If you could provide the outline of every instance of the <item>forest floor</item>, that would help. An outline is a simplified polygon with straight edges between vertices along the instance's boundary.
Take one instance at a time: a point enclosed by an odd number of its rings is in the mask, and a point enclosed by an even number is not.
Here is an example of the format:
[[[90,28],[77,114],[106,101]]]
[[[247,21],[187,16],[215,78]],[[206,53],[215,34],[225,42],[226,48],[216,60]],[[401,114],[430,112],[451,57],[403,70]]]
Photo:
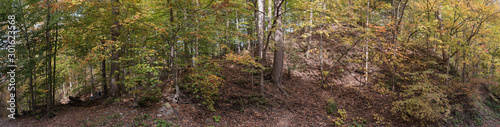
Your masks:
[[[293,77],[285,81],[284,84],[287,88],[289,96],[282,94],[275,86],[270,83],[266,84],[266,99],[262,99],[258,95],[259,90],[257,85],[250,85],[251,81],[246,77],[244,73],[239,72],[237,66],[227,67],[228,71],[223,72],[228,75],[226,82],[232,82],[235,84],[226,84],[221,90],[221,95],[215,107],[216,111],[210,111],[204,106],[199,103],[182,103],[178,104],[165,102],[159,102],[147,107],[137,108],[133,108],[130,99],[126,99],[114,100],[116,103],[109,103],[110,100],[92,100],[92,103],[81,106],[59,105],[54,108],[56,116],[52,118],[48,118],[41,116],[24,116],[20,117],[15,120],[9,120],[3,117],[0,121],[0,126],[4,127],[15,126],[128,126],[158,126],[163,123],[165,125],[194,126],[315,126],[331,126],[335,125],[334,120],[335,116],[327,112],[327,100],[332,97],[338,106],[338,109],[345,109],[346,113],[342,122],[346,125],[379,126],[411,126],[411,124],[406,123],[391,114],[391,98],[368,90],[367,87],[355,87],[338,85],[331,87],[322,87],[312,81],[306,81],[299,77]],[[485,120],[482,126],[495,126],[499,123],[498,119]],[[170,105],[172,108],[165,108],[165,104]],[[173,112],[164,111],[169,109],[173,109]]]
[[[390,98],[370,92],[366,90],[353,87],[347,87],[339,86],[324,88],[311,81],[305,81],[298,77],[294,77],[290,80],[286,80],[284,84],[288,89],[289,96],[283,95],[275,86],[270,83],[266,86],[268,96],[264,100],[258,96],[258,86],[249,84],[248,78],[240,75],[231,75],[226,82],[240,82],[240,84],[226,84],[221,90],[221,94],[218,102],[215,108],[218,111],[209,111],[202,105],[198,103],[193,103],[179,104],[169,103],[175,111],[166,115],[160,109],[165,106],[161,103],[157,103],[151,106],[143,108],[132,108],[131,103],[122,100],[119,102],[110,104],[105,102],[105,100],[97,100],[93,105],[87,106],[81,106],[59,105],[54,108],[56,116],[53,118],[43,118],[43,116],[38,120],[36,116],[24,117],[20,117],[16,120],[2,120],[0,126],[4,127],[11,126],[142,126],[146,126],[157,125],[162,118],[166,122],[181,126],[325,126],[332,125],[334,116],[327,113],[327,98],[333,98],[337,100],[338,108],[347,110],[346,115],[354,119],[347,119],[343,122],[350,123],[356,121],[367,126],[376,126],[377,122],[384,121],[379,125],[387,125],[391,124],[391,117],[378,121],[374,118],[373,114],[378,114],[381,116],[390,116]],[[220,119],[216,120],[219,115]]]

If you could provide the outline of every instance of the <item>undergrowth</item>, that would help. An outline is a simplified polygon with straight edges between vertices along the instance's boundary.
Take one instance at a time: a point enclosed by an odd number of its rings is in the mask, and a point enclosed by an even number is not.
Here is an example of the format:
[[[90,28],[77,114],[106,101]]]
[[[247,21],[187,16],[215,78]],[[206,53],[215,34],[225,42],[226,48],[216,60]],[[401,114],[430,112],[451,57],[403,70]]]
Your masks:
[[[212,110],[210,111],[215,111],[214,105],[217,99],[219,89],[223,84],[223,80],[220,72],[222,70],[217,60],[213,60],[209,58],[200,59],[199,67],[195,68],[197,69],[192,68],[193,72],[190,74],[184,77],[183,82],[187,84],[187,89],[193,94],[196,99],[201,99],[202,105],[206,105],[207,109]]]

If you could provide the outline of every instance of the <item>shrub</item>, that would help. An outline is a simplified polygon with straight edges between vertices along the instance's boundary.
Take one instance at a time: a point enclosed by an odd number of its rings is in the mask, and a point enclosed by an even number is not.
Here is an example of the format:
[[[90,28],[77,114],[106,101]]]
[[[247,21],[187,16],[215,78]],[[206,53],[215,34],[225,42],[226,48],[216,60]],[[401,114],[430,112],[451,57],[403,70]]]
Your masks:
[[[221,118],[221,116],[213,116],[213,118],[215,122],[219,122]]]
[[[422,122],[434,122],[443,118],[447,118],[450,112],[450,107],[444,91],[438,87],[433,85],[426,81],[420,82],[414,85],[408,86],[403,95],[406,99],[399,101],[393,102],[393,107],[391,110],[394,114],[402,117],[404,121],[413,122],[419,121]]]
[[[252,58],[249,54],[244,54],[238,55],[230,53],[231,54],[226,54],[225,59],[227,61],[229,61],[236,64],[240,64],[242,65],[255,67],[259,69],[253,69],[249,68],[242,69],[243,72],[256,73],[260,72],[260,69],[265,69],[260,63],[258,63],[254,60]]]
[[[138,99],[138,105],[142,107],[149,106],[149,104],[159,102],[162,96],[161,91],[159,88],[155,88],[151,89],[151,90],[147,92],[143,92],[142,96],[141,94],[139,101]]]
[[[344,122],[347,118],[348,117],[346,113],[348,113],[344,110],[346,109],[338,109],[338,110],[337,112],[339,116],[334,119],[333,120],[334,124],[337,126],[341,126],[345,123]]]
[[[338,107],[334,99],[333,98],[329,98],[327,101],[327,112],[333,115],[334,115],[337,110]]]
[[[173,123],[169,122],[165,121],[167,120],[161,119],[155,119],[154,122],[155,122],[157,127],[168,127],[173,126]]]

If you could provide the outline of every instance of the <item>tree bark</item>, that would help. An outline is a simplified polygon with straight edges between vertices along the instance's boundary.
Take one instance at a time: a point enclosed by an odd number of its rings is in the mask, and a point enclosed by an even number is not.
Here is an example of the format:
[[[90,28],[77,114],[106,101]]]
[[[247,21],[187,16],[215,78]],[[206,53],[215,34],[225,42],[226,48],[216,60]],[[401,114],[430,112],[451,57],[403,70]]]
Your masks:
[[[258,43],[259,47],[258,45],[259,51],[258,49],[261,64],[264,65],[263,59],[262,59],[264,55],[263,50],[263,41],[264,33],[263,35],[264,23],[264,13],[263,15],[264,9],[264,0],[257,0],[258,10],[257,16],[258,14],[257,25]],[[263,68],[261,68],[260,73],[260,92],[261,96],[264,96],[264,79]]]
[[[309,32],[310,34],[307,45],[306,56],[307,60],[309,57],[310,51],[310,47],[312,39],[312,34],[313,36],[312,29],[313,29],[312,26],[313,20],[312,22],[313,16],[313,11],[311,7],[310,9],[310,11],[309,24],[310,22],[309,27]],[[310,0],[310,2],[313,2],[313,0]]]
[[[365,51],[366,56],[365,63],[365,86],[368,82],[368,61],[369,57],[368,54],[369,56],[368,40],[367,38],[366,41],[365,46],[366,50],[366,53]],[[370,0],[368,0],[367,5],[367,12],[366,27],[369,28],[369,22],[370,6]]]
[[[276,43],[277,50],[275,50],[274,56],[273,69],[271,75],[272,80],[285,95],[288,95],[283,86],[281,83],[283,66],[284,50],[282,29],[281,26],[282,25],[281,12],[280,6],[276,6],[275,10],[276,12],[276,30],[274,39]],[[281,4],[282,0],[275,0],[275,5],[277,5]]]
[[[241,48],[240,44],[241,46],[239,39],[239,35],[236,35],[236,43],[235,41],[237,50],[238,53],[242,52],[241,51],[241,49],[240,46]],[[234,12],[236,13],[236,29],[238,32],[238,34],[240,30],[239,29],[239,22],[238,15],[238,11]]]
[[[46,67],[46,80],[45,78],[46,83],[47,91],[48,89],[46,96],[46,106],[47,116],[50,112],[51,98],[51,76],[51,61],[50,54],[51,50],[50,45],[50,30],[49,26],[50,18],[50,0],[46,0],[47,8],[46,25],[46,29],[45,33],[46,45]]]
[[[111,28],[111,41],[115,43],[112,47],[111,52],[111,60],[110,71],[110,75],[111,81],[110,79],[111,95],[113,97],[117,97],[120,95],[119,84],[117,83],[120,79],[119,66],[119,60],[120,54],[118,50],[117,52],[118,46],[115,45],[117,45],[118,39],[120,35],[119,30],[120,32],[120,25],[118,19],[117,19],[120,13],[119,12],[118,4],[120,3],[119,0],[113,0],[112,13],[112,19],[113,25]]]
[[[101,81],[103,89],[102,94],[103,92],[103,97],[107,97],[109,92],[108,89],[107,83],[106,64],[106,59],[103,59],[101,63]],[[102,46],[104,46],[105,42],[106,41],[102,40],[101,41]],[[105,55],[103,50],[102,56],[103,55]],[[70,82],[70,89],[71,87],[71,80]]]

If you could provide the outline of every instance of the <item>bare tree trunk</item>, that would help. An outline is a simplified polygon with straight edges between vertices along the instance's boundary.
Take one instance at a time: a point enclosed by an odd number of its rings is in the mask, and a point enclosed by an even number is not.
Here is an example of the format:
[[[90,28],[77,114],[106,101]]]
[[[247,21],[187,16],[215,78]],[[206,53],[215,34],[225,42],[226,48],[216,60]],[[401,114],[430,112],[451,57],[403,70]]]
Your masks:
[[[254,8],[254,13],[255,29],[256,27],[255,32],[255,36],[257,37],[257,41],[255,42],[254,43],[253,48],[254,46],[253,52],[253,56],[255,57],[260,56],[259,53],[260,50],[258,45],[260,44],[259,37],[260,37],[259,34],[259,28],[260,30],[259,21],[260,20],[259,17],[260,13],[263,13],[259,11],[258,5],[258,1],[261,1],[259,0],[253,0],[255,9]]]
[[[108,87],[107,84],[107,78],[106,74],[107,76],[106,69],[106,59],[103,59],[101,62],[101,81],[103,89],[103,95],[101,96],[106,97],[107,97],[109,93]],[[102,40],[101,41],[102,46],[104,46],[105,42],[106,41]],[[105,55],[103,50],[102,56],[103,55]],[[70,82],[70,89],[71,87],[71,80]]]
[[[229,33],[227,29],[224,30],[225,36],[225,43],[228,48],[226,49],[222,49],[222,45],[221,47],[221,51],[223,51],[221,54],[221,56],[225,56],[223,55],[229,52],[228,49],[230,49],[229,46],[230,48]],[[228,15],[229,15],[227,11],[225,12],[226,14],[226,28],[229,28],[229,20]]]
[[[310,15],[309,24],[310,22],[309,28],[309,32],[310,34],[307,45],[306,57],[307,59],[309,58],[310,50],[310,46],[312,39],[313,34],[312,30],[313,32],[312,28],[313,30],[312,26],[313,20],[312,22],[313,18],[313,11],[311,7],[310,10]],[[313,2],[313,0],[310,0],[310,2]]]
[[[110,75],[111,81],[110,79],[111,95],[113,97],[117,97],[120,95],[119,84],[117,83],[120,79],[119,66],[119,60],[120,54],[118,50],[117,52],[118,47],[116,46],[112,46],[111,53],[111,58],[110,73],[111,77]],[[119,0],[115,0],[113,1],[112,12],[112,19],[113,25],[111,28],[111,39],[117,46],[116,42],[117,42],[120,35],[119,31],[121,26],[119,23],[118,19],[117,19],[120,14],[118,6],[119,2],[120,4]]]
[[[393,55],[394,59],[396,59],[397,41],[397,35],[396,28],[397,30],[395,23],[396,25],[397,17],[398,15],[397,10],[399,10],[397,6],[395,6],[395,0],[392,0],[392,6],[394,7],[392,11],[392,21],[393,23],[392,28],[393,26],[392,33],[393,37],[392,38],[392,43],[394,44]],[[393,84],[392,88],[393,92],[395,89],[395,85],[396,85],[395,81],[397,69],[396,64],[395,66],[396,60],[392,60],[395,61],[392,63],[393,69],[392,84]]]
[[[282,30],[282,25],[281,6],[277,6],[282,4],[282,0],[275,0],[276,9],[275,7],[276,15],[276,28],[275,37],[274,39],[276,43],[277,50],[275,50],[274,57],[273,68],[272,72],[271,77],[273,81],[278,87],[285,95],[288,95],[283,86],[281,83],[281,81],[283,73],[282,72],[283,68],[284,50]]]
[[[50,29],[49,25],[50,19],[50,0],[48,0],[46,1],[47,7],[47,12],[46,21],[45,23],[47,28],[46,29],[46,67],[46,80],[45,78],[47,85],[46,83],[47,88],[48,92],[47,90],[46,106],[47,116],[50,112],[50,108],[51,100],[51,81],[49,80],[51,76],[51,67],[50,69],[51,61],[50,54],[51,50],[50,45]]]
[[[448,76],[449,75],[450,67],[450,57],[446,58],[447,60],[446,59],[447,65],[447,70],[446,75]],[[449,78],[447,78],[446,80],[446,84],[448,87],[449,82]],[[450,49],[449,47],[448,49]]]
[[[195,39],[195,43],[194,47],[195,45],[194,51],[195,49],[194,53],[195,52],[192,59],[193,68],[197,69],[196,68],[196,62],[195,58],[198,57],[199,53],[198,49],[199,45],[199,38],[197,35]],[[199,25],[198,15],[196,18],[196,30],[197,32],[199,28],[198,23]],[[199,1],[197,0],[196,1],[196,5],[198,8],[199,4]]]
[[[366,56],[365,63],[365,85],[367,85],[368,81],[368,61],[369,57],[368,38],[366,39],[365,48],[366,48],[365,52]],[[370,0],[368,0],[367,5],[367,12],[366,27],[369,28],[369,23],[370,7]],[[367,32],[369,32],[368,30]]]
[[[264,0],[257,0],[258,10],[257,30],[258,36],[259,51],[260,61],[262,65],[264,65],[263,58],[264,55],[263,50],[263,41],[264,35],[263,31],[264,27],[264,13],[263,15],[264,9]],[[263,68],[261,68],[260,73],[260,92],[261,96],[264,96],[264,79]]]
[[[56,20],[55,26],[56,24],[55,38],[53,55],[53,60],[52,81],[52,106],[56,105],[55,104],[55,94],[56,92],[54,84],[55,86],[56,84],[56,64],[57,50],[58,34],[58,29],[57,24],[58,26],[58,20]],[[57,13],[57,9],[56,7],[56,11]]]
[[[465,80],[466,75],[465,77],[466,70],[465,72],[466,66],[466,61],[465,63],[466,58],[466,55],[464,51],[463,56],[463,60],[462,64],[463,62],[462,71],[462,83],[465,83],[466,79]]]
[[[176,50],[175,52],[176,43],[177,43],[175,34],[172,34],[169,41],[170,49],[170,66],[172,69],[173,82],[175,87],[176,93],[174,96],[174,103],[178,102],[178,101],[183,94],[181,93],[177,80],[177,74],[176,59]],[[173,8],[170,8],[169,11],[170,18],[169,19],[172,24],[174,21]],[[167,3],[172,4],[170,0],[167,1],[169,2]],[[170,6],[172,6],[171,4]]]
[[[236,43],[235,41],[237,50],[238,53],[242,52],[241,51],[241,49],[240,46],[241,48],[240,44],[241,46],[238,35],[236,35]],[[239,24],[238,13],[236,10],[235,14],[236,12],[236,29],[239,33]]]
[[[249,26],[247,28],[247,35],[251,36],[249,37],[254,37],[253,34],[252,27],[250,23]],[[249,50],[250,51],[252,47],[251,48],[252,40],[251,39],[247,39],[247,50]],[[245,18],[244,17],[243,22],[245,22]],[[251,21],[249,18],[249,23]],[[250,55],[252,55],[251,52]]]
[[[93,71],[93,67],[91,64],[90,70],[91,68],[90,74],[91,78],[90,76],[91,80],[91,93],[94,93],[95,91],[94,80]]]

